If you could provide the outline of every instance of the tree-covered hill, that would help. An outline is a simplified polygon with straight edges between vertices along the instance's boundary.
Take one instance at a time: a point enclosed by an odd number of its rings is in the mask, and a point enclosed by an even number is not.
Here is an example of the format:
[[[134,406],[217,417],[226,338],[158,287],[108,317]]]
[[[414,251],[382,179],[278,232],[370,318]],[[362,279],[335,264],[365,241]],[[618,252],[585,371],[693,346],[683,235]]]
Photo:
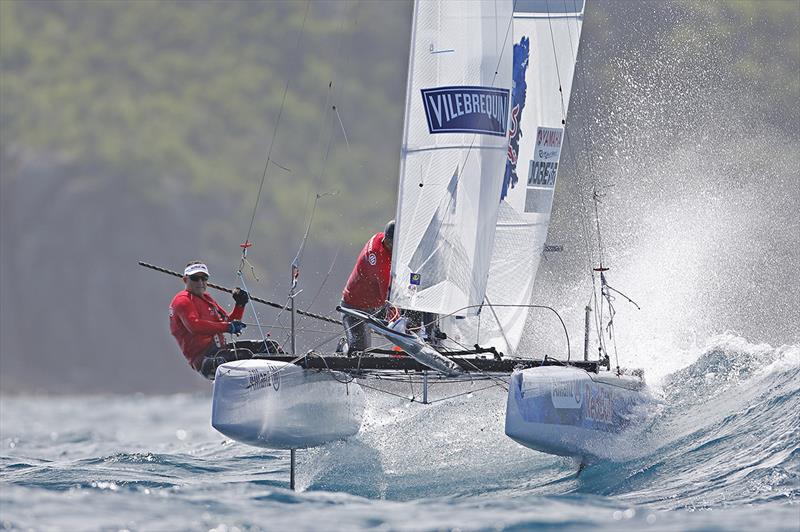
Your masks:
[[[166,308],[181,282],[138,268],[139,258],[179,270],[191,258],[207,259],[218,283],[235,285],[240,246],[253,222],[250,255],[260,281],[248,278],[252,292],[269,299],[285,301],[290,263],[300,245],[316,194],[337,192],[319,199],[303,260],[301,306],[330,315],[362,242],[394,215],[412,5],[410,0],[243,1],[0,0],[0,390],[10,392],[170,391],[207,388],[184,364],[166,327]],[[720,101],[789,136],[797,135],[800,49],[797,2],[777,0],[765,2],[588,2],[576,99],[570,113],[579,120],[614,117],[611,126],[593,129],[592,149],[603,153],[610,144],[653,147],[632,132],[637,120],[661,136],[724,111]],[[315,333],[305,338],[307,349],[331,334]],[[685,64],[664,61],[677,48]]]
[[[338,248],[345,245],[339,266],[346,269],[356,243],[393,216],[411,6],[406,2],[129,2],[107,1],[26,2],[4,1],[0,3],[0,121],[2,125],[3,293],[3,375],[23,374],[3,382],[3,389],[37,388],[69,391],[77,384],[92,389],[115,389],[94,380],[93,375],[132,371],[142,378],[152,373],[145,365],[169,361],[161,383],[146,382],[145,388],[182,389],[195,378],[186,372],[164,327],[166,306],[181,282],[139,270],[136,259],[146,259],[178,269],[190,258],[204,257],[226,285],[234,283],[239,250],[255,210],[250,257],[262,282],[252,290],[283,301],[289,264],[301,241],[314,193],[339,192],[319,202],[304,262],[308,293],[315,291]],[[55,382],[24,370],[39,367],[73,373]],[[330,294],[340,289],[338,277],[326,287],[324,313],[330,313]],[[269,148],[272,154],[257,210],[255,203]],[[35,337],[38,348],[25,347]]]

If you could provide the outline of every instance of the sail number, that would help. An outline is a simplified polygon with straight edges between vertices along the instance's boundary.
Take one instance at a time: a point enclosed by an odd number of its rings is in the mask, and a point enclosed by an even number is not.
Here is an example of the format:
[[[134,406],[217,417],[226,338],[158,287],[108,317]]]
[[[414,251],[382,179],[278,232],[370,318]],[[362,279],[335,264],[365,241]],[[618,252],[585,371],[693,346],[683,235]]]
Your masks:
[[[528,185],[554,186],[556,179],[558,165],[558,161],[548,162],[539,160],[535,160],[531,162],[529,169]]]

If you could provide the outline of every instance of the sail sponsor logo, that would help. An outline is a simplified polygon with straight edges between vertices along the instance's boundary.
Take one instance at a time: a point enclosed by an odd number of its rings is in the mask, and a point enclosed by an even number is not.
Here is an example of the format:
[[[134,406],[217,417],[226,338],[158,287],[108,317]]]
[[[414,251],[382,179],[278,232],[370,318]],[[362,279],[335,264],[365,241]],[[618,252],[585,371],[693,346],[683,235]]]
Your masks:
[[[410,276],[410,285],[412,285],[417,286],[421,284],[421,274],[419,273],[411,273]]]
[[[534,156],[529,168],[528,183],[529,186],[544,186],[553,187],[555,184],[560,153],[563,137],[563,129],[557,128],[547,128],[539,127],[537,133],[536,141],[534,149]]]
[[[558,409],[579,409],[582,405],[583,399],[580,381],[576,380],[553,380],[551,383],[551,398],[554,407]]]
[[[525,106],[527,87],[525,78],[529,60],[530,43],[528,36],[523,36],[519,43],[513,45],[513,60],[510,123],[508,133],[509,140],[508,151],[508,158],[506,162],[504,177],[501,193],[501,202],[507,195],[509,190],[514,188],[518,182],[517,167],[519,141],[522,136],[522,132],[520,124]]]
[[[257,369],[248,369],[248,383],[246,387],[249,391],[264,389],[271,386],[275,391],[278,391],[280,387],[280,372],[271,369],[268,371],[264,371]]]
[[[611,424],[613,420],[613,391],[598,387],[593,390],[589,384],[586,384],[584,390],[584,418],[589,420],[601,422],[607,424]]]
[[[538,127],[534,147],[533,157],[530,161],[529,165],[526,194],[524,212],[549,213],[552,205],[553,192],[556,180],[564,130],[560,128],[554,128]]]
[[[421,89],[422,97],[430,134],[447,133],[472,133],[496,136],[505,136],[507,132],[509,96],[509,90],[500,88],[473,86],[453,86],[427,89]]]

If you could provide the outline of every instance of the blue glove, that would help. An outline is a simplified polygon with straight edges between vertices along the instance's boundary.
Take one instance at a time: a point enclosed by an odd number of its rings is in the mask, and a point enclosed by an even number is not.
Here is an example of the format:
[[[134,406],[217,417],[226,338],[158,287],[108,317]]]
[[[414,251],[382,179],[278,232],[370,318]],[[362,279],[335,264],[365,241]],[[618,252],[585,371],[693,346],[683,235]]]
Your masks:
[[[238,320],[234,320],[229,323],[228,331],[230,334],[239,335],[246,326],[247,325]]]

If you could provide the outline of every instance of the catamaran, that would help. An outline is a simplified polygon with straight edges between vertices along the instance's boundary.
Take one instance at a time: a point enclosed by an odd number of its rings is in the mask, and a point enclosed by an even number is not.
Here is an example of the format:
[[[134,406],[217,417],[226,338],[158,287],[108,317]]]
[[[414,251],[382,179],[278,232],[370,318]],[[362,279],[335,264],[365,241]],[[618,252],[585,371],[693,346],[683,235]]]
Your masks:
[[[640,373],[628,374],[612,366],[602,343],[598,360],[579,360],[542,357],[519,349],[532,306],[533,283],[544,251],[561,155],[583,17],[583,1],[553,2],[546,0],[418,0],[414,5],[389,302],[409,317],[404,323],[388,323],[366,314],[343,308],[389,341],[388,347],[347,355],[312,351],[299,355],[293,347],[288,354],[265,354],[251,360],[226,363],[217,369],[212,402],[212,425],[223,434],[247,444],[278,449],[305,448],[352,436],[361,429],[366,397],[360,383],[370,382],[370,389],[394,378],[411,379],[423,387],[423,404],[432,384],[485,381],[492,387],[507,387],[506,435],[523,445],[546,453],[592,459],[641,417],[639,406],[651,400]],[[599,304],[610,294],[602,265],[591,274],[600,276]]]

